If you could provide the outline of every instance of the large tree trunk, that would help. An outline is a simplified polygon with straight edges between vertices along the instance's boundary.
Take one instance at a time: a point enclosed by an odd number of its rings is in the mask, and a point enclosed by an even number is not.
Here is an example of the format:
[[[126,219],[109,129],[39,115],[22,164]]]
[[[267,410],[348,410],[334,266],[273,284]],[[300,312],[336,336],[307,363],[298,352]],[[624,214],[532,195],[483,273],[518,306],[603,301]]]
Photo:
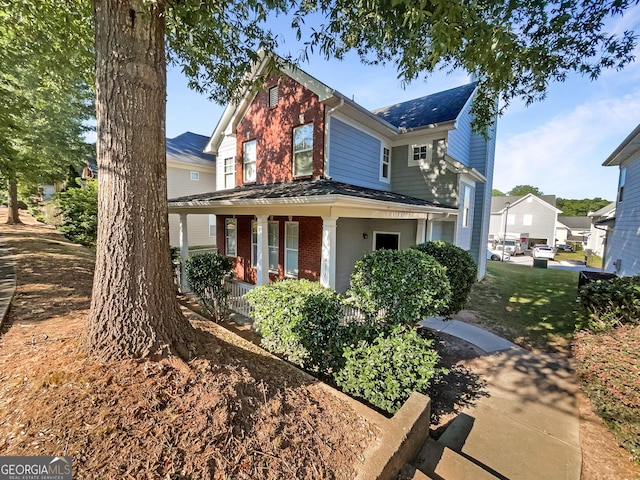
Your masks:
[[[21,224],[22,222],[19,216],[19,208],[17,190],[17,181],[14,174],[12,174],[7,182],[8,186],[8,213],[7,224]]]
[[[164,23],[162,2],[145,7],[142,0],[95,0],[97,143],[99,194],[98,234],[95,273],[89,324],[85,346],[91,354],[106,359],[133,357],[157,358],[175,354],[188,358],[195,337],[193,329],[180,310],[172,280],[168,229],[165,130],[166,72],[164,49]]]

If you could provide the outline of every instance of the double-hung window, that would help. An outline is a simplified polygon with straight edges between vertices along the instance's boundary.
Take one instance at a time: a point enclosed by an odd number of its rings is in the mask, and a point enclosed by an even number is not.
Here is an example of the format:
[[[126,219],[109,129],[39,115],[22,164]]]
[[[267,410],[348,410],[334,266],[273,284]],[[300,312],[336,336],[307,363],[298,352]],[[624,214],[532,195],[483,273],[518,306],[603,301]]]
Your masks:
[[[286,222],[285,225],[285,276],[297,278],[298,274],[298,249],[299,227],[299,222]]]
[[[381,169],[380,172],[380,180],[388,183],[390,180],[390,151],[387,147],[382,147]]]
[[[237,220],[234,218],[226,218],[225,221],[225,252],[227,256],[233,257],[237,257]]]
[[[624,188],[626,180],[627,167],[621,167],[620,170],[619,180],[618,197],[617,201],[622,203],[623,199],[623,196]]]
[[[253,141],[248,141],[243,144],[243,178],[245,183],[256,182],[256,140],[251,140]]]
[[[409,161],[408,166],[417,166],[439,161],[444,158],[447,146],[446,140],[443,138],[427,142],[423,144],[415,144],[410,146],[409,153]]]
[[[235,157],[228,157],[224,159],[224,166],[223,164],[224,172],[224,188],[226,189],[235,188]]]
[[[269,271],[277,273],[278,269],[279,239],[279,223],[276,221],[270,221],[268,224],[268,245],[269,267]],[[252,228],[251,241],[252,251],[251,266],[256,269],[257,266],[257,257],[258,235],[257,221],[252,221]]]
[[[465,185],[463,191],[463,204],[462,227],[469,227],[470,223],[470,210],[472,190],[470,186]]]
[[[313,124],[307,124],[293,128],[293,176],[307,176],[312,174],[313,146]]]

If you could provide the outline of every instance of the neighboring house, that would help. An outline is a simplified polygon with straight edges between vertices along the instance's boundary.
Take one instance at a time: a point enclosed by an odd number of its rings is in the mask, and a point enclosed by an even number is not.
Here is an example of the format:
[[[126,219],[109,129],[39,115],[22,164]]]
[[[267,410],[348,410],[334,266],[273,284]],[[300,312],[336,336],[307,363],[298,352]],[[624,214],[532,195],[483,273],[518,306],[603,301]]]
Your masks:
[[[524,196],[493,196],[491,202],[491,215],[488,240],[494,242],[504,237],[506,231],[507,238],[515,237],[526,238],[527,248],[531,248],[537,244],[545,244],[553,247],[556,243],[556,226],[558,219],[558,214],[562,212],[555,207],[556,199],[555,195],[544,195],[539,197],[530,193]]]
[[[619,170],[619,179],[617,196],[615,208],[615,217],[608,219],[613,228],[609,233],[603,263],[603,271],[615,273],[620,276],[631,276],[640,275],[640,124],[635,129],[616,149],[604,162],[603,166],[617,166]]]
[[[580,243],[583,248],[587,248],[589,241],[591,230],[591,226],[592,222],[590,217],[586,216],[558,216],[558,224],[556,230],[556,244],[575,244]]]
[[[484,276],[495,143],[495,128],[488,132],[488,138],[472,133],[470,109],[475,87],[474,83],[371,112],[297,68],[283,66],[278,73],[268,76],[263,89],[246,92],[238,103],[227,106],[205,150],[217,156],[217,187],[215,192],[172,199],[169,204],[170,212],[186,214],[205,212],[217,215],[219,252],[236,259],[235,274],[240,281],[258,285],[280,278],[307,278],[342,292],[346,291],[355,261],[367,253],[380,248],[403,249],[427,240],[443,239],[466,249],[479,263],[479,277]],[[271,57],[265,57],[257,73],[270,66]]]
[[[591,220],[590,235],[588,248],[592,251],[593,254],[602,257],[604,257],[608,233],[615,218],[616,206],[616,202],[611,202],[610,204],[594,212],[590,212],[588,216]]]
[[[168,198],[197,193],[210,192],[215,189],[215,156],[202,152],[210,138],[190,132],[186,132],[176,137],[166,140],[167,162],[167,182]],[[192,246],[216,246],[216,222],[215,215],[206,213],[195,215],[191,215],[188,222],[188,243]],[[180,224],[179,215],[169,214],[169,222],[170,242],[172,246],[180,246]]]

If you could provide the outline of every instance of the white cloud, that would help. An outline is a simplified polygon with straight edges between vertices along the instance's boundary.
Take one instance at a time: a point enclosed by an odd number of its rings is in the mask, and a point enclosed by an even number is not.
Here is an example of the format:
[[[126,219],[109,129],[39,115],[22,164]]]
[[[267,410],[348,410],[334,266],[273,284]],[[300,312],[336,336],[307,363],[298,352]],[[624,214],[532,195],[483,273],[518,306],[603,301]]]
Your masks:
[[[618,170],[613,167],[602,167],[603,161],[637,125],[640,120],[637,113],[640,109],[640,89],[636,89],[625,95],[605,98],[581,104],[562,115],[556,115],[533,129],[504,138],[498,133],[494,187],[507,192],[514,186],[523,184],[536,186],[545,193],[567,198],[601,197],[612,199],[616,188]]]

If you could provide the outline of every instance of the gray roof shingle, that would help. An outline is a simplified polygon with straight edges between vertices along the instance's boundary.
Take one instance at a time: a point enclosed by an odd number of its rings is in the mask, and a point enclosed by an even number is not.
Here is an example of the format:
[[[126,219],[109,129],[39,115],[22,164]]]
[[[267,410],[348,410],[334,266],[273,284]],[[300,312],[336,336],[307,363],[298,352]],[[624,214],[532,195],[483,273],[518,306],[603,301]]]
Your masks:
[[[215,156],[207,153],[202,153],[210,137],[197,134],[188,131],[178,136],[166,140],[166,146],[167,158],[177,161],[188,161],[192,163],[207,164],[213,165],[215,161]]]
[[[385,107],[371,111],[377,116],[398,128],[413,129],[429,125],[452,121],[456,119],[476,88],[476,82],[472,83],[434,94]]]

